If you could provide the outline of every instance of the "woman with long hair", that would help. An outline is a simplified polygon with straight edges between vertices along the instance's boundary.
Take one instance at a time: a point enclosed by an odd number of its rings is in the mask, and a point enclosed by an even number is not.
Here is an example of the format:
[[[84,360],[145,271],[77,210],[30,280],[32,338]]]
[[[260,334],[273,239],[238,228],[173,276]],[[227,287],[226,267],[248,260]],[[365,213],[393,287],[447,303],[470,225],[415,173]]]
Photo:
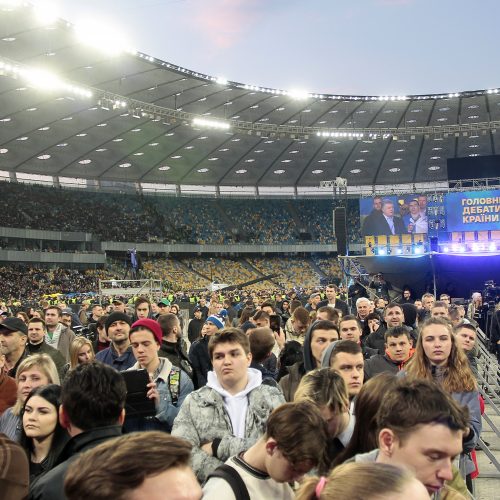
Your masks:
[[[397,383],[397,378],[393,373],[385,372],[377,375],[366,382],[361,389],[355,401],[355,422],[351,439],[343,451],[336,457],[333,465],[335,466],[343,463],[357,454],[368,452],[378,447],[377,438],[377,433],[376,414],[378,409],[385,394],[393,389]]]
[[[349,398],[346,384],[343,378],[335,371],[328,368],[322,368],[310,371],[303,376],[297,389],[294,396],[294,402],[305,401],[309,401],[318,407],[323,418],[327,424],[329,438],[327,455],[328,457],[328,470],[330,467],[335,457],[342,451],[349,441],[353,428],[349,411]]]
[[[31,484],[37,477],[53,468],[63,448],[69,439],[69,435],[59,422],[58,415],[61,402],[61,386],[53,384],[34,388],[28,396],[22,410],[22,427],[20,441],[28,456]]]
[[[465,353],[458,345],[450,324],[442,318],[430,318],[423,323],[417,342],[415,352],[402,374],[406,373],[410,379],[425,379],[433,381],[439,385],[446,391],[460,404],[469,408],[469,434],[463,438],[463,450],[460,465],[466,474],[470,474],[475,468],[468,454],[476,446],[481,430],[481,415],[477,382],[474,376]]]
[[[238,322],[238,327],[251,320],[251,319],[252,318],[255,311],[252,307],[245,306],[242,310],[241,315]]]
[[[11,440],[18,442],[21,434],[21,420],[20,415],[25,401],[32,389],[43,385],[52,384],[60,384],[60,381],[56,366],[51,358],[46,354],[36,354],[28,357],[19,364],[16,374],[17,392],[17,399],[15,404],[4,412],[0,418],[0,433],[6,434]]]
[[[28,324],[29,320],[28,314],[26,312],[22,311],[18,311],[15,316],[15,317],[20,319],[26,324]]]
[[[92,343],[89,339],[79,336],[74,339],[69,350],[70,362],[63,367],[62,376],[64,379],[70,371],[75,369],[79,364],[87,364],[91,362],[95,359],[95,355]]]

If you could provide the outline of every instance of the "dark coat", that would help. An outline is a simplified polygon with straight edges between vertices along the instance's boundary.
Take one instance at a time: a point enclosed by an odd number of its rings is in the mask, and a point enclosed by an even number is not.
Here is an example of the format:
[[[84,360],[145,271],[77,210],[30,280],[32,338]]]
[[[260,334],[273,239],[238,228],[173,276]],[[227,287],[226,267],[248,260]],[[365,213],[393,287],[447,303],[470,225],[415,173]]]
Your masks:
[[[189,357],[193,370],[193,381],[195,389],[198,389],[206,385],[208,372],[212,370],[212,365],[208,349],[209,336],[204,337],[199,339],[192,344],[189,353]]]
[[[364,369],[364,380],[366,381],[375,376],[379,374],[384,372],[388,372],[396,374],[401,369],[403,365],[396,361],[391,360],[387,355],[383,354],[379,354],[374,356],[369,359],[365,360]]]
[[[163,339],[161,346],[158,352],[159,357],[168,358],[171,363],[175,366],[182,369],[189,375],[192,380],[193,377],[193,369],[187,353],[185,340],[179,338],[178,342],[169,342]]]
[[[198,319],[194,318],[189,322],[188,327],[188,338],[191,343],[193,343],[200,337],[201,331],[202,328],[205,321],[203,318]]]
[[[385,333],[387,329],[385,325],[380,325],[378,329],[368,335],[364,343],[366,347],[377,350],[378,354],[383,354],[385,351]]]
[[[115,426],[103,427],[84,432],[74,437],[68,442],[61,455],[59,463],[56,467],[42,476],[31,485],[30,491],[29,500],[62,500],[66,499],[64,492],[64,480],[69,466],[77,457],[80,454],[87,450],[91,449],[105,441],[120,436],[122,433],[121,427],[117,425]]]
[[[349,314],[349,309],[347,303],[339,299],[336,299],[335,304],[335,309],[337,309],[341,311],[343,317]],[[330,305],[329,304],[327,299],[318,303],[317,308],[318,309],[321,307]]]
[[[132,367],[136,362],[131,346],[130,345],[124,354],[120,355],[116,352],[112,343],[110,347],[96,354],[96,360],[111,366],[119,371],[124,371]]]
[[[371,224],[372,233],[365,233],[365,235],[390,235],[394,234],[391,231],[388,222],[382,214],[374,218]],[[395,234],[403,234],[407,233],[407,231],[403,221],[400,217],[394,215],[393,219],[394,227]]]
[[[59,375],[62,382],[64,377],[66,361],[64,357],[60,351],[47,344],[44,340],[42,343],[37,345],[33,345],[28,342],[26,345],[26,350],[30,355],[37,354],[46,354],[50,356],[56,366]]]

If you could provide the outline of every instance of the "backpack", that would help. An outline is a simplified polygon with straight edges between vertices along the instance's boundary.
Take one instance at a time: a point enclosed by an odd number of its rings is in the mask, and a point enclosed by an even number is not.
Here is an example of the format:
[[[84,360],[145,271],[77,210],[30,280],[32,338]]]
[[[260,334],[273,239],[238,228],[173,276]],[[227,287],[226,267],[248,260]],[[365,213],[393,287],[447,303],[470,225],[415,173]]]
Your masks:
[[[176,366],[172,365],[172,367],[168,379],[168,385],[171,398],[173,406],[176,406],[179,399],[180,387],[180,380],[181,370]]]
[[[237,500],[250,500],[248,490],[243,480],[237,471],[232,467],[228,465],[223,464],[207,476],[207,481],[212,477],[220,478],[226,481],[230,485],[233,492]]]

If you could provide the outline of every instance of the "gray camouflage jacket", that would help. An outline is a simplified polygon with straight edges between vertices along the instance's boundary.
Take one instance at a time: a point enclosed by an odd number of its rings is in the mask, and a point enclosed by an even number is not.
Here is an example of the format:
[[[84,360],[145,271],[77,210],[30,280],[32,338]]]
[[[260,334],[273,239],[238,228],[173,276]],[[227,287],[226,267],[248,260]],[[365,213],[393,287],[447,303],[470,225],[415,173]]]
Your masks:
[[[213,389],[205,386],[187,396],[174,422],[172,435],[185,439],[192,443],[192,467],[199,481],[203,482],[209,474],[230,457],[251,447],[264,432],[268,418],[273,409],[286,402],[280,389],[266,385],[259,385],[248,394],[248,406],[245,423],[245,438],[242,439],[234,436],[230,418],[225,408],[222,396]],[[217,457],[210,456],[201,449],[202,445],[215,439],[220,439],[220,443],[217,448]]]

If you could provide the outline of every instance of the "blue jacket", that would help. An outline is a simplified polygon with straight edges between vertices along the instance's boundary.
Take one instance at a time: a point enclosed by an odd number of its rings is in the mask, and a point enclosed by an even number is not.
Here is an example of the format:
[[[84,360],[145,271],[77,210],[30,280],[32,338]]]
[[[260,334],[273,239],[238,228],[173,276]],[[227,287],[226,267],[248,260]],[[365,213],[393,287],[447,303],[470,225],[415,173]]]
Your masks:
[[[128,347],[124,354],[119,356],[112,344],[108,348],[101,351],[96,354],[96,360],[103,363],[111,366],[118,371],[124,371],[130,368],[135,364],[136,360],[133,354],[131,345]]]

